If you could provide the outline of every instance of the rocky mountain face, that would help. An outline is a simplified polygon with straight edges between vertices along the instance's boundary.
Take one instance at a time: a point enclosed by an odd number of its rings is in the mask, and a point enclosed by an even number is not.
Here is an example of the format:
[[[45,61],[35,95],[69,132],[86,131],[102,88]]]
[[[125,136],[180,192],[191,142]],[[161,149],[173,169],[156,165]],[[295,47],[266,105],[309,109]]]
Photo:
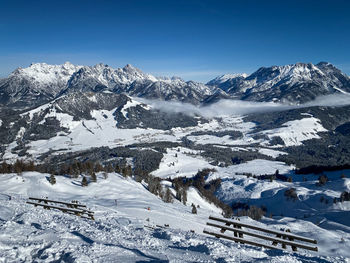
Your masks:
[[[62,90],[66,88],[67,82],[71,78],[72,74],[81,68],[81,66],[77,66],[67,62],[62,65],[49,65],[45,63],[39,63],[30,65],[28,68],[18,68],[6,78],[0,81],[0,105],[9,105],[19,107],[29,107],[39,105],[49,101],[56,97]]]
[[[123,68],[114,69],[106,65],[100,64],[93,67],[84,67],[74,73],[68,82],[67,87],[62,93],[68,93],[78,91],[89,91],[98,92],[107,90],[117,94],[126,93],[131,96],[141,97],[151,99],[157,99],[187,102],[195,104],[199,104],[204,98],[211,95],[213,88],[197,82],[191,81],[186,82],[179,78],[157,78],[151,75],[143,73],[142,71],[128,64]]]
[[[297,103],[302,103],[313,100],[318,96],[336,93],[350,93],[350,78],[330,63],[322,62],[315,65],[311,64],[300,63],[282,66],[262,67],[255,72],[248,76],[242,75],[224,75],[213,80],[207,83],[208,85],[215,86],[223,90],[227,93],[239,99],[255,101],[275,101]]]

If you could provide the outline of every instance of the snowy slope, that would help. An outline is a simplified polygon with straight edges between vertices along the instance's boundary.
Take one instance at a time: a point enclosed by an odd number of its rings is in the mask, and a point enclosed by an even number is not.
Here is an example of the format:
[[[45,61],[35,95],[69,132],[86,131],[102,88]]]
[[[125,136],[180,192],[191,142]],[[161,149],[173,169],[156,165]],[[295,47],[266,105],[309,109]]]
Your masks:
[[[99,175],[97,183],[92,183],[86,188],[80,187],[80,180],[66,178],[57,176],[55,185],[50,185],[45,174],[31,173],[24,173],[23,176],[11,175],[2,175],[0,187],[0,257],[6,261],[26,262],[30,261],[43,262],[56,260],[70,262],[138,262],[142,261],[163,262],[268,262],[346,262],[346,258],[341,255],[318,253],[310,253],[301,250],[297,253],[265,250],[205,236],[201,233],[208,215],[217,213],[207,209],[202,202],[197,215],[190,214],[190,206],[185,206],[177,202],[170,204],[163,203],[159,198],[151,194],[140,184],[115,174],[109,174],[108,179],[102,179]],[[73,215],[66,215],[61,212],[34,207],[25,203],[26,197],[33,196],[43,196],[68,201],[76,199],[88,205],[95,213],[96,221],[81,219]],[[293,233],[299,233],[307,230],[320,236],[324,235],[320,228],[311,224],[306,224],[301,220],[267,220],[273,229],[282,223],[286,224],[292,229]],[[198,196],[190,191],[190,199],[195,200]],[[169,228],[155,227],[159,225],[170,224]],[[253,223],[250,218],[242,218],[243,221]],[[320,245],[320,251],[329,244]],[[195,233],[188,232],[195,229]],[[305,230],[300,231],[301,227]]]
[[[304,118],[300,120],[296,120],[287,122],[281,125],[282,127],[275,129],[263,131],[262,134],[266,134],[270,138],[277,136],[281,138],[286,146],[294,146],[301,145],[303,141],[308,140],[315,138],[317,139],[321,137],[317,134],[320,132],[326,132],[327,130],[321,124],[319,119],[312,117],[308,118]]]

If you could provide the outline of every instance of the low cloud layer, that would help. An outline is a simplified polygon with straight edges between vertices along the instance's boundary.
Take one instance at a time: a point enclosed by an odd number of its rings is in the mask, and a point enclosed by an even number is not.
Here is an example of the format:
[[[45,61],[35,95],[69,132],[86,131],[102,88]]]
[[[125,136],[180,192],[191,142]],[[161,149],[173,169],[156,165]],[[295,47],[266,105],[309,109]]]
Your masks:
[[[205,106],[196,106],[192,104],[178,102],[142,99],[138,98],[137,99],[155,108],[165,112],[176,113],[182,113],[190,115],[199,115],[208,118],[233,115],[244,115],[254,113],[270,112],[279,111],[316,106],[343,106],[350,105],[350,95],[346,94],[335,94],[333,95],[321,96],[307,103],[299,105],[291,105],[269,102],[257,102],[238,100],[221,100],[213,104]]]

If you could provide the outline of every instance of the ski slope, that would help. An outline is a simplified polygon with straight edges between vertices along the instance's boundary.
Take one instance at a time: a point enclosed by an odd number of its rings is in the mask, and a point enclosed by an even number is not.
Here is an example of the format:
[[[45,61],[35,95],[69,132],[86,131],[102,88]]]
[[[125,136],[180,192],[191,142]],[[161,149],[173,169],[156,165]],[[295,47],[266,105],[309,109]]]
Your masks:
[[[27,172],[20,176],[13,174],[0,175],[0,262],[169,262],[347,262],[346,254],[329,253],[325,248],[333,242],[332,233],[305,221],[287,218],[281,219],[264,219],[270,228],[278,228],[282,224],[289,227],[293,233],[314,234],[316,239],[327,237],[326,242],[319,245],[320,253],[309,252],[301,250],[297,253],[289,251],[271,251],[205,236],[202,232],[209,215],[220,216],[220,210],[204,201],[195,189],[189,189],[187,206],[177,201],[165,203],[145,189],[144,184],[112,173],[105,180],[99,173],[97,183],[90,183],[88,187],[81,187],[81,178],[73,179],[56,175],[56,185],[51,185],[48,181],[48,175],[34,172]],[[47,210],[24,203],[29,196],[44,197],[63,201],[79,200],[95,212],[95,221],[83,219],[54,210]],[[190,203],[200,204],[197,216],[191,213]],[[240,218],[244,221],[265,226],[248,218]],[[157,227],[166,224],[170,227]]]

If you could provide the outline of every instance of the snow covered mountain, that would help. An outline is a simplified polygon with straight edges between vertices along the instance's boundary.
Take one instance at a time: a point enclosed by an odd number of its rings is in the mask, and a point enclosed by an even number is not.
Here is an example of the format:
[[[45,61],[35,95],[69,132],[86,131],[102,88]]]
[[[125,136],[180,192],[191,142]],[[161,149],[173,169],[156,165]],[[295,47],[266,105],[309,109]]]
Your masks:
[[[152,99],[173,100],[198,104],[207,97],[213,94],[214,88],[192,81],[185,81],[180,78],[157,78],[149,74],[144,73],[140,70],[128,64],[123,68],[114,69],[105,64],[98,64],[94,66],[75,66],[68,62],[62,65],[48,65],[44,63],[33,64],[27,68],[18,68],[7,78],[0,80],[0,105],[14,106],[27,108],[43,104],[59,96],[73,92],[91,92],[109,91],[116,93],[127,93],[130,95]]]
[[[73,73],[80,69],[82,66],[77,66],[67,62],[62,65],[49,65],[45,63],[40,63],[32,64],[26,68],[18,68],[5,79],[0,80],[0,104],[19,106],[32,106],[41,104],[49,101],[56,97],[62,90],[66,88],[67,83]]]
[[[91,92],[109,91],[115,93],[126,93],[132,96],[170,101],[188,102],[196,105],[216,102],[221,99],[239,99],[257,101],[284,101],[296,103],[302,103],[312,100],[318,96],[336,93],[350,93],[350,78],[331,64],[323,62],[316,65],[300,63],[283,66],[275,66],[267,68],[261,68],[251,75],[241,74],[228,74],[220,76],[205,84],[192,81],[185,81],[180,78],[158,78],[146,73],[128,64],[123,68],[114,69],[108,65],[100,64],[93,66],[77,66],[67,62],[62,65],[50,65],[43,63],[32,64],[29,68],[17,68],[9,77],[0,80],[0,105],[28,108],[41,105],[59,96],[73,92]]]
[[[79,91],[83,92],[88,91],[113,90],[117,86],[129,85],[135,81],[142,82],[146,81],[155,82],[158,80],[151,75],[143,73],[143,72],[129,64],[122,68],[114,69],[101,63],[94,66],[85,66],[81,68],[72,75],[68,82],[66,87],[65,92],[72,92]]]
[[[350,78],[330,63],[321,62],[315,65],[311,64],[300,63],[282,66],[262,67],[255,72],[248,76],[244,75],[224,75],[206,83],[206,84],[218,87],[230,94],[244,100],[261,101],[282,101],[296,103],[302,103],[313,100],[318,96],[336,93],[350,93]]]

